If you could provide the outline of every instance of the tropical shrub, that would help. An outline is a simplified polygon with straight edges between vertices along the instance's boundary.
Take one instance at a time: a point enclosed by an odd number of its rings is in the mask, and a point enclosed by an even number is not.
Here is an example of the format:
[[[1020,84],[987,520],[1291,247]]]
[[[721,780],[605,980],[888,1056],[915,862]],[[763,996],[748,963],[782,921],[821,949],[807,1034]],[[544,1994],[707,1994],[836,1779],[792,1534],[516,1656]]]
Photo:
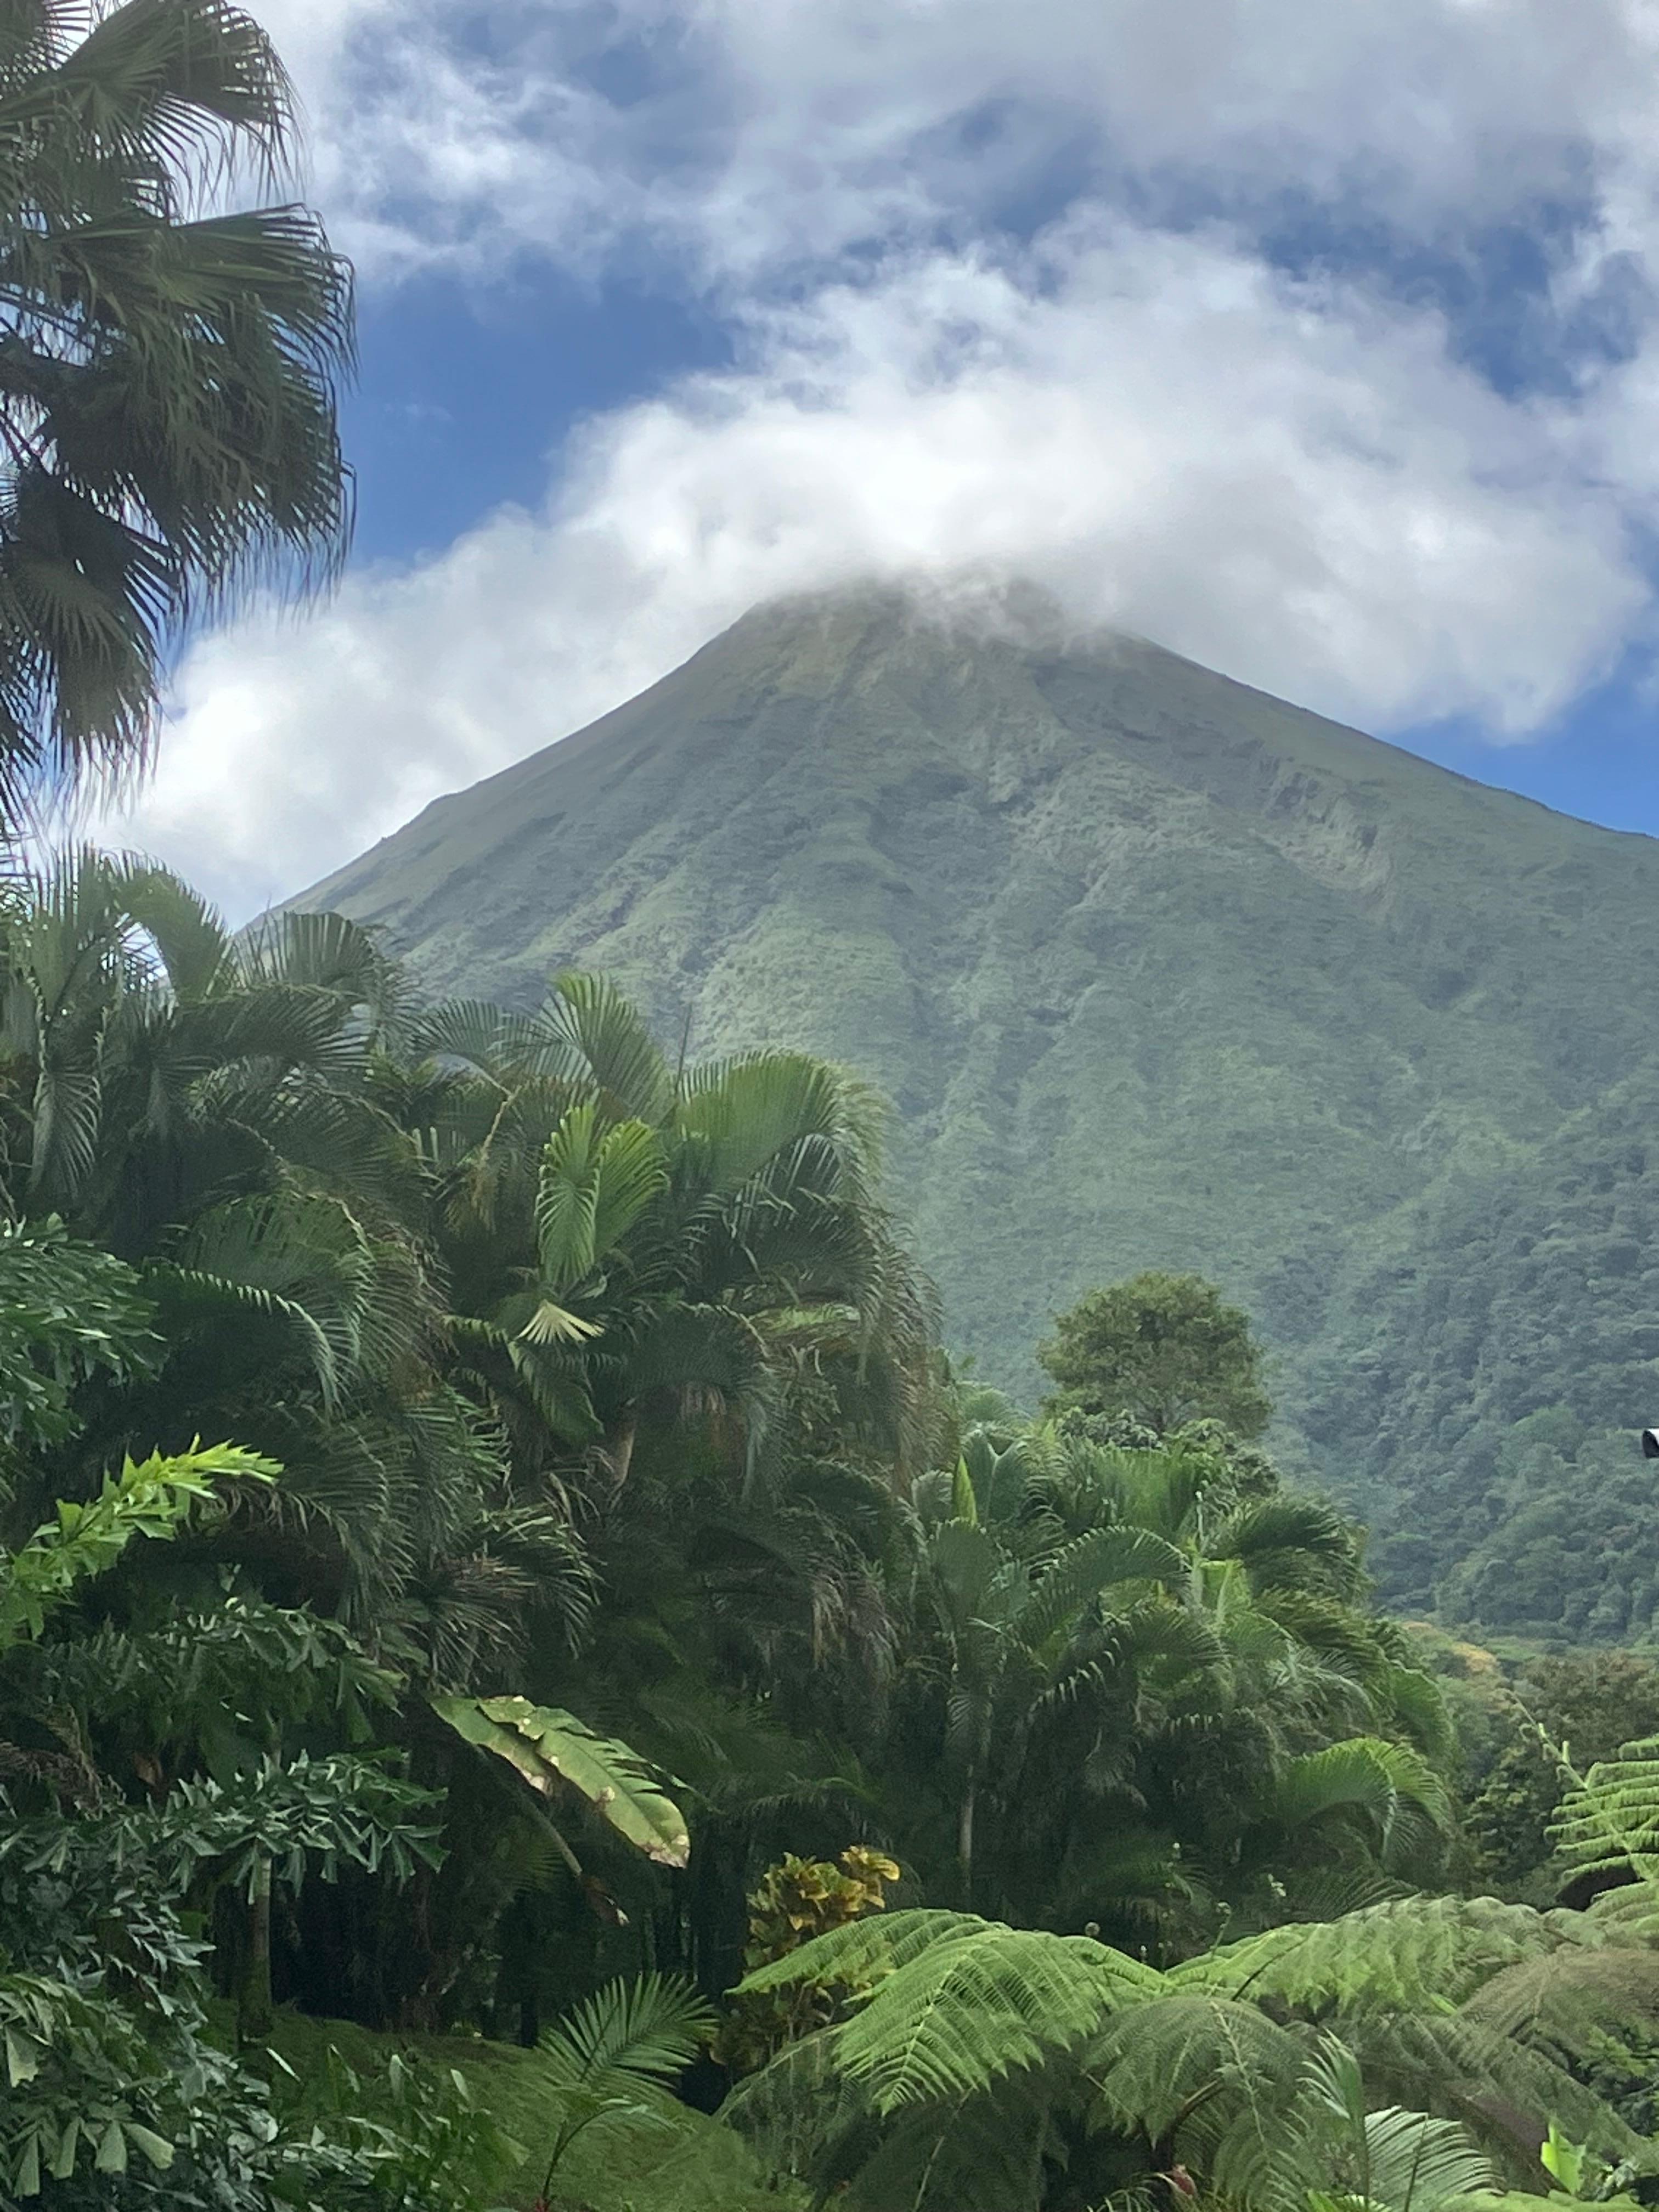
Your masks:
[[[750,1896],[749,1940],[743,1954],[746,1972],[778,1961],[819,1935],[885,1909],[887,1887],[901,1878],[896,1863],[866,1846],[851,1845],[836,1861],[805,1861],[792,1854],[768,1870]],[[861,1991],[840,1982],[791,1984],[787,1988],[750,1992],[734,1997],[714,2046],[714,2055],[737,2075],[750,2073],[783,2045],[831,2023]]]

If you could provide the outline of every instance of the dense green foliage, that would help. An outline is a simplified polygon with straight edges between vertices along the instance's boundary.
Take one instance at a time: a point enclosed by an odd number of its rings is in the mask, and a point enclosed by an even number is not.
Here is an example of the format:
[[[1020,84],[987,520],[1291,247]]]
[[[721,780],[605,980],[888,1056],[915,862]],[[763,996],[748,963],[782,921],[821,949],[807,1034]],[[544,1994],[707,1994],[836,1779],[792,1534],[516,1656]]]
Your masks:
[[[1214,1287],[1200,1278],[1145,1272],[1128,1282],[1091,1291],[1055,1321],[1054,1337],[1039,1348],[1039,1362],[1059,1389],[1048,1410],[1110,1416],[1125,1413],[1162,1436],[1198,1420],[1216,1421],[1243,1440],[1258,1436],[1268,1425],[1272,1407],[1261,1379],[1261,1351],[1250,1336],[1248,1318],[1241,1310],[1224,1304]]]
[[[1536,1902],[1548,1902],[1561,1890],[1564,1870],[1556,1859],[1553,1828],[1565,1790],[1562,1753],[1580,1768],[1613,1759],[1624,1744],[1659,1735],[1659,1668],[1623,1654],[1594,1651],[1559,1657],[1532,1656],[1507,1680],[1485,1654],[1473,1655],[1487,1662],[1474,1678],[1446,1684],[1459,1720],[1468,1835],[1480,1884]]]
[[[831,1932],[748,1978],[756,1990],[831,1975],[867,1980],[872,1994],[839,2024],[783,2053],[739,2093],[733,2116],[813,2181],[860,2208],[1014,2212],[1056,2203],[1092,2203],[1174,2173],[1192,2191],[1231,2205],[1318,2208],[1333,2197],[1409,2212],[1537,2174],[1546,2136],[1581,2144],[1580,2175],[1595,2173],[1604,2193],[1647,2171],[1650,2149],[1583,2077],[1596,2049],[1650,2028],[1659,1981],[1643,1919],[1613,1914],[1545,1916],[1487,1900],[1414,1899],[1370,1906],[1327,1923],[1284,1925],[1158,1971],[1085,1936],[1056,1936],[943,1911],[912,1911]],[[1578,1816],[1597,1828],[1618,1826],[1630,1784],[1591,1780],[1579,1790]],[[1658,1769],[1650,1757],[1638,1769],[1650,1796]]]
[[[1250,1312],[1269,1352],[1279,1455],[1364,1512],[1382,1589],[1401,1602],[1568,1640],[1646,1635],[1659,1589],[1659,1522],[1632,1433],[1655,1415],[1652,1316],[1659,1246],[1659,1006],[1650,951],[1659,924],[1655,848],[1476,785],[1139,644],[1080,642],[1039,623],[940,622],[923,606],[868,592],[762,610],[618,714],[424,814],[313,896],[384,925],[428,985],[531,1005],[556,962],[599,966],[701,1053],[782,1039],[864,1070],[899,1108],[894,1181],[943,1293],[951,1341],[1000,1383],[1034,1395],[1033,1351],[1081,1294],[1145,1268],[1199,1271]]]
[[[129,771],[146,757],[170,635],[186,617],[255,582],[324,578],[337,566],[349,533],[349,487],[336,433],[336,386],[352,354],[350,277],[309,212],[293,204],[238,208],[223,190],[231,179],[278,183],[294,135],[289,84],[262,29],[227,0],[4,0],[0,8],[0,803],[15,827],[19,799],[39,781],[71,779],[89,764]]]
[[[1481,2075],[1611,2165],[1637,2157],[1644,1923],[1435,1901],[1467,1867],[1449,1706],[1405,1632],[1371,1609],[1358,1531],[1205,1411],[1251,1407],[1248,1331],[1204,1284],[1179,1284],[1182,1382],[1153,1406],[1121,1379],[1037,1420],[949,1370],[929,1292],[884,1211],[878,1113],[858,1082],[794,1051],[673,1063],[611,986],[562,975],[532,1013],[422,1000],[356,924],[290,915],[241,940],[158,870],[85,853],[14,890],[0,926],[7,1056],[0,1068],[0,1361],[8,1410],[0,1542],[0,2002],[9,2033],[9,2185],[64,2207],[483,2212],[498,2194],[558,2204],[600,2138],[664,2127],[662,2090],[682,2073],[712,2102],[732,2083],[763,2155],[811,2186],[846,2179],[870,2207],[1078,2208],[1182,2160],[1251,2211],[1318,2212],[1310,2197],[1415,2170],[1425,2212],[1488,2171],[1527,2178],[1514,2127],[1504,2141],[1322,1988],[1310,1926],[1363,1948],[1382,1911],[1397,2032],[1410,2043],[1437,1975],[1461,2019],[1500,1966],[1613,1947],[1621,1962],[1595,2051],[1498,2036]],[[1548,1805],[1589,1881],[1647,1849],[1649,1770],[1638,1757]],[[420,2039],[416,2072],[356,2057],[285,2075],[283,2007]],[[533,2125],[473,2106],[497,2039],[540,2049]],[[1245,2067],[1246,2103],[1294,2148],[1259,2173],[1225,2086]],[[1101,2073],[1120,2008],[1158,2075]],[[1221,2069],[1194,2132],[1167,2100],[1194,2069]],[[455,2082],[429,2067],[459,2040],[481,2054]],[[1237,1960],[1254,1995],[1213,1996]],[[904,2023],[918,1975],[927,2035]]]
[[[1146,653],[951,641],[889,602],[753,623],[678,685],[701,805],[720,800],[708,732],[795,736],[787,792],[750,773],[725,825],[784,855],[739,962],[681,943],[729,1055],[690,1050],[689,988],[675,1054],[613,981],[566,968],[512,1005],[428,996],[372,931],[336,912],[271,916],[240,937],[165,870],[88,850],[0,884],[0,2203],[87,2212],[1524,2212],[1546,2202],[1659,2202],[1659,1670],[1620,1654],[1498,1659],[1376,1611],[1362,1529],[1278,1473],[1263,1358],[1245,1310],[1192,1272],[1200,1215],[1298,1356],[1290,1437],[1337,1447],[1350,1492],[1394,1482],[1384,1573],[1446,1611],[1605,1635],[1651,1620],[1653,1538],[1630,1480],[1594,1481],[1645,1366],[1644,1078],[1586,1090],[1577,1056],[1613,1048],[1579,979],[1540,969],[1516,907],[1449,932],[1423,902],[1424,786],[1358,741]],[[11,490],[0,548],[0,805],[41,771],[141,752],[165,625],[263,562],[332,557],[345,520],[331,404],[349,315],[345,281],[305,216],[196,219],[192,192],[283,148],[286,89],[263,34],[221,0],[132,0],[108,9],[0,0],[0,143],[8,146]],[[957,1316],[1011,1376],[1037,1359],[1057,1388],[1036,1418],[951,1366],[933,1290],[887,1209],[881,1108],[861,1079],[810,1050],[887,1006],[866,1058],[898,1083],[925,1231],[952,1254]],[[823,790],[798,771],[817,706],[846,707],[852,638],[885,787],[859,793],[839,727]],[[1207,954],[1267,887],[1293,996],[1237,989]],[[922,1073],[913,965],[957,975],[975,1050]],[[651,905],[609,881],[588,822],[570,896],[600,900],[615,952]],[[1545,856],[1543,909],[1573,916],[1584,867]],[[793,1047],[739,1035],[781,980]],[[1104,1287],[1088,1240],[1110,1234],[1149,1266]],[[742,873],[699,890],[702,928],[728,931]],[[1502,1031],[1513,1063],[1501,1098],[1468,1048]],[[654,765],[656,702],[611,734]],[[639,802],[605,751],[611,831]],[[1033,1345],[1035,1283],[1069,1306]],[[953,714],[972,769],[934,757]]]

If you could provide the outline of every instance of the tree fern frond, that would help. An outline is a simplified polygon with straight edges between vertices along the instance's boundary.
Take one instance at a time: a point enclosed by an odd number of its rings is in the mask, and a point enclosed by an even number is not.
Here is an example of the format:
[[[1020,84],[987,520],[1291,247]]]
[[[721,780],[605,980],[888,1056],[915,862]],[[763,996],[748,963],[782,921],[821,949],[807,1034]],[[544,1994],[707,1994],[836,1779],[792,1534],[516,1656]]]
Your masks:
[[[1182,2122],[1189,2124],[1188,2148],[1207,2162],[1237,2118],[1231,2103],[1196,2117],[1224,2087],[1267,2103],[1281,2101],[1303,2069],[1309,2049],[1305,2034],[1278,2023],[1253,2004],[1208,1991],[1171,1990],[1164,1990],[1104,2025],[1085,2052],[1083,2065],[1117,2128],[1161,2142]]]
[[[1501,2035],[1521,2038],[1573,2065],[1590,2060],[1607,2037],[1638,2032],[1645,2037],[1659,2028],[1659,1953],[1643,1946],[1608,1945],[1593,1948],[1563,1948],[1502,1970],[1465,2001],[1462,2016]]]
[[[1279,2000],[1297,2006],[1392,2005],[1411,2013],[1437,2002],[1460,2003],[1501,1969],[1573,1944],[1598,1941],[1583,1916],[1544,1913],[1489,1899],[1412,1897],[1381,1903],[1329,1923],[1289,1923],[1208,1953],[1170,1969],[1169,1978],[1176,1986]]]
[[[882,2130],[878,2147],[850,2172],[832,2201],[853,2212],[890,2212],[896,2205],[908,2212],[1041,2212],[1053,2180],[1044,2165],[1044,2150],[1050,2146],[1048,2084],[1042,2077],[1009,2076],[983,2094],[953,2103],[913,2107],[893,2116]],[[818,2167],[822,2178],[836,2179],[833,2146]]]
[[[835,2034],[835,2063],[849,2080],[864,2085],[878,2113],[889,2114],[905,2106],[969,2094],[1079,2042],[1119,2008],[1161,1988],[1158,1974],[1091,1938],[1015,1929],[968,1916],[922,1909],[857,1923],[815,1939],[780,1963],[758,1969],[739,1986],[744,1990],[781,1987],[802,1978],[875,1984],[869,1998]]]
[[[1659,1884],[1659,1736],[1625,1745],[1617,1759],[1598,1763],[1568,1789],[1550,1832],[1562,1856],[1583,1875],[1632,1871],[1650,1891]]]
[[[1367,2083],[1401,2101],[1462,2119],[1483,2140],[1509,2156],[1530,2160],[1552,2116],[1601,2155],[1614,2160],[1638,2154],[1641,2142],[1607,2102],[1547,2049],[1520,2036],[1506,2035],[1465,2011],[1440,2009],[1405,2012],[1362,2003],[1337,2014],[1342,2036],[1362,2061]]]

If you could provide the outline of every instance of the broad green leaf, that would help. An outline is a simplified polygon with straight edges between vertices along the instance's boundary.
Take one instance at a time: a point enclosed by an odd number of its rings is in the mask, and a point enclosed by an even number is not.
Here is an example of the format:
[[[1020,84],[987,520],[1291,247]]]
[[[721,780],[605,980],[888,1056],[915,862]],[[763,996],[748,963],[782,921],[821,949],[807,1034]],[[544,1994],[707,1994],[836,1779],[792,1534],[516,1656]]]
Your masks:
[[[115,2174],[125,2173],[128,2165],[125,2139],[119,2119],[112,2119],[104,2130],[99,2143],[94,2162],[97,2172]]]
[[[137,2122],[127,2121],[125,2124],[125,2139],[140,2150],[153,2167],[162,2171],[171,2166],[174,2156],[174,2147],[163,2137]]]
[[[433,1710],[465,1740],[502,1758],[542,1795],[552,1800],[567,1790],[595,1810],[620,1835],[656,1863],[682,1869],[689,1861],[690,1844],[685,1817],[662,1790],[640,1758],[625,1744],[600,1736],[565,1710],[537,1706],[520,1697],[481,1698],[452,1697],[432,1699]]]
[[[80,2138],[82,2124],[78,2116],[72,2116],[64,2127],[57,2148],[49,2163],[48,2171],[52,2178],[57,2180],[66,2180],[72,2176]]]
[[[7,2072],[9,2083],[15,2087],[34,2079],[39,2070],[43,2047],[36,2039],[9,2024],[5,2030],[5,2047]]]

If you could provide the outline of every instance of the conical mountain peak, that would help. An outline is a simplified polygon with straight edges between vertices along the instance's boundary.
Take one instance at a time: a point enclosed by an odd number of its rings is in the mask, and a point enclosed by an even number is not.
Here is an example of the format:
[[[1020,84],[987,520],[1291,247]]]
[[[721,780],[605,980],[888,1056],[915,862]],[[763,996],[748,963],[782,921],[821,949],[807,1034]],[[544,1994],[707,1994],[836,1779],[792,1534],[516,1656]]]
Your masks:
[[[698,1051],[797,1042],[860,1067],[887,1091],[899,1113],[895,1170],[923,1258],[940,1279],[954,1341],[994,1376],[1030,1389],[1032,1350],[1054,1313],[1086,1287],[1149,1265],[1199,1268],[1249,1304],[1279,1354],[1284,1449],[1382,1518],[1451,1528],[1439,1551],[1476,1553],[1505,1425],[1555,1402],[1598,1432],[1651,1419],[1656,1377],[1632,1348],[1640,1268],[1601,1267],[1596,1240],[1659,1255],[1659,1146],[1653,1192],[1629,1125],[1658,1099],[1659,849],[1486,788],[1132,637],[1078,632],[1038,596],[863,585],[758,607],[638,699],[422,816],[308,897],[380,923],[434,988],[531,1001],[556,964],[604,968]],[[1566,1288],[1533,1255],[1601,1180]],[[1459,1332],[1432,1334],[1411,1382],[1395,1360],[1431,1305],[1468,1307]],[[1508,1260],[1471,1281],[1457,1251],[1503,1221]],[[1403,1533],[1378,1553],[1414,1596],[1425,1570]],[[1623,1352],[1590,1357],[1579,1321]]]

